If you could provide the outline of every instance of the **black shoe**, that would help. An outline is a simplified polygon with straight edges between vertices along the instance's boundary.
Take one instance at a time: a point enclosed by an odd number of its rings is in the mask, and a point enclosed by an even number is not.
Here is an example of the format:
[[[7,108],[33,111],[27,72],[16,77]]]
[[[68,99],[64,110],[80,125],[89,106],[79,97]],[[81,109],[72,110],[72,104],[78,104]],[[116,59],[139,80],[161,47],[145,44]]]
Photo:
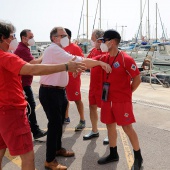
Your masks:
[[[33,135],[34,139],[37,139],[43,137],[47,135],[47,131],[45,131],[40,129],[34,134]]]
[[[135,159],[135,160],[132,166],[131,170],[140,170],[141,167],[143,162],[143,159]]]
[[[98,164],[107,164],[107,163],[119,161],[119,156],[117,153],[117,155],[113,157],[114,156],[109,155],[106,157],[101,158],[98,160]]]
[[[84,136],[83,135],[83,140],[88,140],[92,138],[99,137],[99,133],[97,132],[98,133],[94,133],[92,130],[90,133]]]

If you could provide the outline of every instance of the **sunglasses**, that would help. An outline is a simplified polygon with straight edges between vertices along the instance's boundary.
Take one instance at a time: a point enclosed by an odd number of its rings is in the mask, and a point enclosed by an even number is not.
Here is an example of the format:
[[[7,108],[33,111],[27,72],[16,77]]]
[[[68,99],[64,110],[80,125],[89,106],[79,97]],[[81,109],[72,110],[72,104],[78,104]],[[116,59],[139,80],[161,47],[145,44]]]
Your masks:
[[[59,37],[63,38],[67,36],[68,35],[57,35],[54,37]]]
[[[103,44],[104,43],[107,41],[110,41],[112,39],[103,39],[101,40]]]

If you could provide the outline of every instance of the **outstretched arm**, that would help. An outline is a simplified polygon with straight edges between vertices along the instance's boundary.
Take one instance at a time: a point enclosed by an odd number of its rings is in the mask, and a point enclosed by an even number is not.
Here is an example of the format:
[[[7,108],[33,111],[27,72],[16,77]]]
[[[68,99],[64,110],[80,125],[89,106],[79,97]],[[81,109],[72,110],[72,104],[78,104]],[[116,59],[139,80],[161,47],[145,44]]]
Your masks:
[[[20,71],[20,75],[46,75],[50,74],[64,71],[77,72],[83,72],[87,69],[84,63],[78,62],[74,62],[74,57],[72,60],[65,64],[30,64],[28,63],[23,66]]]
[[[31,64],[40,64],[42,61],[43,56],[39,57],[38,59],[34,59],[29,62]]]
[[[85,63],[87,68],[91,68],[96,66],[100,66],[108,73],[109,73],[113,70],[112,69],[109,64],[105,63],[101,61],[90,59],[87,58],[83,60],[84,61],[81,61]]]

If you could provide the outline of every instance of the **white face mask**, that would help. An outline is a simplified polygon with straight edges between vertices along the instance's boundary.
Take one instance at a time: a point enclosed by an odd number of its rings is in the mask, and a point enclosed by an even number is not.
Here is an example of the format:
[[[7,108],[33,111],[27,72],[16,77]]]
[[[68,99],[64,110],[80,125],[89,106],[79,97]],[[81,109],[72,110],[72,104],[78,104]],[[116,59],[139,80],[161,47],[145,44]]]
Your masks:
[[[100,47],[102,52],[108,52],[108,47],[105,43],[101,43]]]
[[[29,46],[34,46],[35,44],[35,42],[33,38],[29,39],[28,42]]]
[[[60,40],[60,43],[63,48],[68,46],[69,44],[69,40],[67,36],[63,38]]]
[[[94,47],[95,47],[95,42],[91,40],[90,39],[91,46]]]
[[[18,42],[17,39],[13,39],[10,43],[9,45],[9,49],[7,50],[11,51],[15,51],[18,46]]]

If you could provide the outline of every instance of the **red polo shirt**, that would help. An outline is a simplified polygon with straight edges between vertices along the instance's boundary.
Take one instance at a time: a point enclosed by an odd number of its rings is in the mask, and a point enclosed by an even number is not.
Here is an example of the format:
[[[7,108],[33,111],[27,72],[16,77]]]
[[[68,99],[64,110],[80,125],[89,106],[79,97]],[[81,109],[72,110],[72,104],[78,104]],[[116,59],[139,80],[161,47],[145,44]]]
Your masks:
[[[24,43],[20,42],[15,52],[14,53],[24,60],[24,61],[29,62],[35,58],[31,55],[30,49],[24,44]],[[33,78],[33,76],[29,75],[25,75],[23,76],[22,77],[22,85],[23,87],[27,86],[31,86]]]
[[[98,66],[91,68],[90,73],[91,71],[90,78],[90,89],[96,92],[98,93],[96,94],[100,94],[101,93],[102,83],[101,84],[102,80],[101,81],[102,74],[102,70],[101,66]],[[99,49],[93,48],[92,50],[87,57],[88,58],[95,59],[95,57],[100,55],[101,58],[101,55],[105,54],[105,52],[103,52]]]
[[[0,50],[0,109],[6,109],[15,108],[19,109],[24,108],[26,107],[27,103],[25,100],[24,94],[23,93],[23,89],[21,83],[21,77],[19,74],[21,68],[27,63],[14,54]]]
[[[80,75],[82,74],[78,74],[77,77],[73,77],[73,73],[69,72],[69,81],[67,86],[66,87],[66,91],[68,100],[71,101],[76,101],[81,100],[81,94],[80,90],[81,82]],[[64,50],[73,55],[80,56],[84,57],[83,53],[80,47],[77,45],[73,43],[70,43],[69,46],[65,47]]]
[[[111,73],[107,75],[107,74],[103,69],[102,75],[103,73],[103,82],[107,82],[110,83],[109,91],[108,96],[108,101],[117,102],[131,102],[132,100],[131,82],[131,78],[135,78],[134,77],[139,75],[140,73],[136,64],[133,58],[125,53],[121,51],[115,59],[115,57],[111,57],[109,56],[111,55],[107,54],[101,58],[98,56],[93,59],[99,60],[99,59],[104,62],[110,64],[111,68],[112,66],[112,71]]]

